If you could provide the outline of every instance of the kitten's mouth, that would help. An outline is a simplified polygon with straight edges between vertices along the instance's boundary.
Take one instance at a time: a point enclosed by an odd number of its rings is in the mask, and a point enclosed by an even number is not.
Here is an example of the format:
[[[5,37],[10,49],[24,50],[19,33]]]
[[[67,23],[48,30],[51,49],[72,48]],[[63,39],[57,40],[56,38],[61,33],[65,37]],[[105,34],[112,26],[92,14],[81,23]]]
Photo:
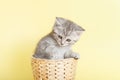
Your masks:
[[[58,42],[58,44],[60,47],[64,46],[64,45]]]
[[[61,44],[60,44],[60,46],[66,46]]]
[[[60,43],[59,43],[57,44],[61,47],[68,46]]]
[[[58,43],[59,46],[64,46],[60,43]]]

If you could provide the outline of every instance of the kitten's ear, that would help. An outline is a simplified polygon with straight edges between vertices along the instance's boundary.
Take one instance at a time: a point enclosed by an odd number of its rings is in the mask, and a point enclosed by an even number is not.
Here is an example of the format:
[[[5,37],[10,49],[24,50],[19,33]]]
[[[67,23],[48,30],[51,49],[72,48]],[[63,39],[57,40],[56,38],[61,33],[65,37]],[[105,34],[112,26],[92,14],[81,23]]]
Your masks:
[[[76,31],[76,34],[79,36],[84,32],[82,31]]]
[[[61,25],[66,22],[66,20],[60,17],[56,17],[56,23],[57,25]]]
[[[85,29],[78,25],[76,29],[77,32],[77,30],[83,32],[85,31]]]
[[[84,29],[80,26],[77,26],[75,30],[77,35],[79,36],[80,35],[86,30]]]

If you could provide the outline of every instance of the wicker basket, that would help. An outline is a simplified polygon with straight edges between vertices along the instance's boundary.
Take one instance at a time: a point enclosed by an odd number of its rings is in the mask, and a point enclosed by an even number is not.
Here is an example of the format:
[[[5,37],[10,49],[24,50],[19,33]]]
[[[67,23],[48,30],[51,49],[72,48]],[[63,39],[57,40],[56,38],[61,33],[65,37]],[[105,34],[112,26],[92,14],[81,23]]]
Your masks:
[[[32,68],[33,72],[34,80],[74,80],[75,75],[76,67],[77,60],[73,59],[74,58],[63,59],[57,60],[53,60],[41,59],[32,57]]]

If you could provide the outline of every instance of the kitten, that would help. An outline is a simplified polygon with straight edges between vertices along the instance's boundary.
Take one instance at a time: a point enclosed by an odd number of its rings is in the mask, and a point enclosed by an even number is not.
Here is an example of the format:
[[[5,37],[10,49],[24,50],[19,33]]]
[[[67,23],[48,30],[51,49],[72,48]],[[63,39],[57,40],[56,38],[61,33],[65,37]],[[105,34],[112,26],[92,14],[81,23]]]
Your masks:
[[[33,56],[37,58],[48,59],[57,59],[72,58],[78,59],[80,58],[79,54],[74,52],[71,50],[71,46],[80,38],[82,32],[85,31],[84,29],[73,22],[69,20],[59,17],[56,17],[56,21],[53,28],[53,31],[49,34],[43,38],[39,41],[36,48],[35,53]]]

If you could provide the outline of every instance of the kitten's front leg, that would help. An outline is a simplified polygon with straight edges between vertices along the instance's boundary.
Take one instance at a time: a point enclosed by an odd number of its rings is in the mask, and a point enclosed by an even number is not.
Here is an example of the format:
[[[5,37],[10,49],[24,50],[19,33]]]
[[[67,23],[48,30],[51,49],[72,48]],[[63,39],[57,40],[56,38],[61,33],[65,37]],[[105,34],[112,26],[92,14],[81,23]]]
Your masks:
[[[80,58],[80,55],[77,53],[73,52],[71,55],[73,58],[78,59]]]
[[[67,53],[66,52],[64,57],[67,58],[72,58],[79,59],[80,57],[80,55],[79,54],[74,52],[71,50],[70,49]]]
[[[50,60],[55,59],[56,59],[60,56],[58,55],[57,54],[57,48],[54,46],[48,46],[45,50],[45,58],[48,59],[52,59]]]

